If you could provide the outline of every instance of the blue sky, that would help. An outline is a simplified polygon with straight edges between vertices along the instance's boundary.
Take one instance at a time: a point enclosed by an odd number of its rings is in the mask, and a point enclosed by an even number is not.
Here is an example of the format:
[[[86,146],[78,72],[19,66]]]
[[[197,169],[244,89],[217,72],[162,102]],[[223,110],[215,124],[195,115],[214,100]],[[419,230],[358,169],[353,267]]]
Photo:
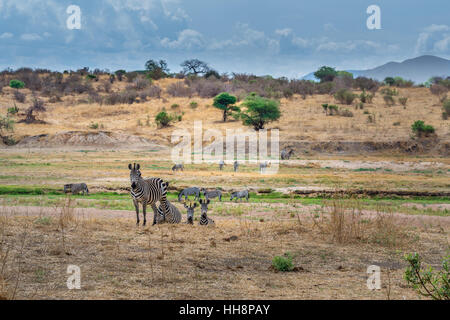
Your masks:
[[[241,72],[279,76],[298,77],[327,64],[342,69],[364,69],[374,67],[392,60],[398,61],[424,54],[432,54],[450,59],[450,0],[409,1],[391,0],[307,0],[97,0],[93,1],[59,0],[0,0],[0,68],[29,66],[62,70],[86,67],[115,70],[122,68],[129,70],[142,69],[147,59],[167,59],[171,71],[179,71],[181,61],[190,58],[202,59],[221,72]],[[374,4],[381,8],[381,30],[370,30],[366,27],[367,7]],[[65,22],[69,16],[66,12],[68,5],[78,5],[81,9],[81,30],[69,30]]]

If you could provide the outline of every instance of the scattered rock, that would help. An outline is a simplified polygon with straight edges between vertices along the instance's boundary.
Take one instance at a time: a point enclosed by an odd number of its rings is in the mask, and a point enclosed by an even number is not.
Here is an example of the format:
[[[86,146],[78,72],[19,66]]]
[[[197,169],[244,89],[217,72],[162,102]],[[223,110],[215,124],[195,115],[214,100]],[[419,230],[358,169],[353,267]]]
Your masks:
[[[229,241],[234,241],[238,240],[238,237],[234,235],[228,238],[224,238],[224,241],[231,242]]]

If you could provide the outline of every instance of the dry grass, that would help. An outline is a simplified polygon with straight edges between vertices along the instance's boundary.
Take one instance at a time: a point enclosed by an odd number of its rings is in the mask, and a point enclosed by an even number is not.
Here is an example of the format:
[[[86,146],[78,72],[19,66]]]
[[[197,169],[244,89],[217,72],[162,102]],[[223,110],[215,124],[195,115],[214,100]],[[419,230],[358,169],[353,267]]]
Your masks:
[[[303,213],[286,219],[275,218],[263,222],[237,217],[217,218],[215,228],[183,225],[136,228],[131,213],[129,218],[99,217],[88,215],[71,214],[69,202],[51,214],[44,209],[41,216],[31,215],[25,211],[12,213],[3,208],[1,214],[2,220],[2,258],[7,247],[9,252],[2,273],[4,298],[16,299],[251,299],[386,299],[419,298],[413,291],[405,287],[402,278],[403,265],[400,254],[405,251],[427,252],[426,259],[433,264],[448,247],[448,227],[443,233],[437,226],[419,229],[403,221],[400,229],[420,235],[419,240],[393,244],[390,239],[393,230],[378,236],[386,241],[369,241],[362,231],[349,226],[358,222],[357,214],[348,221],[340,216],[341,207],[334,208],[329,213],[323,213],[323,219],[330,228],[315,228],[318,222]],[[383,278],[384,289],[373,292],[366,289],[366,267],[372,264],[380,265],[383,272],[389,269],[389,282]],[[276,273],[270,268],[273,257],[290,252],[298,272]],[[66,269],[69,264],[81,267],[82,290],[68,290]],[[368,218],[374,231],[394,227],[393,221]]]

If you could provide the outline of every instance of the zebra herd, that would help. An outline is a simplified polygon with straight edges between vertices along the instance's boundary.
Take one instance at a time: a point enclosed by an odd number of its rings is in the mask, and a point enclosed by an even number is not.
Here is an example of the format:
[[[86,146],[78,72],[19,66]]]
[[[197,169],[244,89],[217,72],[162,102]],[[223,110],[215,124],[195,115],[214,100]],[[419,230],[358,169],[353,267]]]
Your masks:
[[[146,209],[149,204],[154,213],[153,225],[165,223],[174,224],[181,223],[182,215],[178,208],[167,199],[167,192],[169,183],[159,178],[152,178],[144,179],[141,173],[139,164],[129,164],[131,189],[130,192],[136,212],[136,224],[140,225],[139,209],[142,204],[143,220],[143,226],[146,226]],[[210,225],[215,225],[214,220],[210,219],[207,214],[208,210],[208,206],[211,202],[211,199],[218,198],[220,202],[222,199],[222,193],[219,189],[213,190],[209,190],[202,188],[193,187],[187,188],[181,191],[178,196],[178,201],[182,201],[184,196],[184,206],[187,210],[187,224],[193,224],[194,218],[194,210],[198,205],[195,201],[199,201],[201,209],[201,216],[199,224],[203,226]],[[244,199],[249,200],[249,194],[248,190],[243,190],[231,194],[230,202],[234,199]],[[194,204],[187,205],[186,202],[189,195],[194,195]],[[205,199],[201,199],[201,193]],[[158,200],[160,204],[156,206]]]

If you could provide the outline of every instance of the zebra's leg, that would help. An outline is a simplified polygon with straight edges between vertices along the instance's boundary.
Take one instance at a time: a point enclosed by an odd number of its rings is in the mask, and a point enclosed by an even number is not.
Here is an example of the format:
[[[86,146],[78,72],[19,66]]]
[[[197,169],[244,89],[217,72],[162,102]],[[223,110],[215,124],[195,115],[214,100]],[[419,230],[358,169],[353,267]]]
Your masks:
[[[154,202],[151,206],[154,213],[154,214],[153,224],[151,225],[155,225],[157,223],[157,219],[158,211],[155,203]]]
[[[137,201],[133,201],[135,208],[136,214],[137,224],[138,226],[140,222],[139,217],[139,203]]]
[[[145,202],[143,205],[143,218],[144,216],[143,226],[146,226],[146,208],[147,204]]]

